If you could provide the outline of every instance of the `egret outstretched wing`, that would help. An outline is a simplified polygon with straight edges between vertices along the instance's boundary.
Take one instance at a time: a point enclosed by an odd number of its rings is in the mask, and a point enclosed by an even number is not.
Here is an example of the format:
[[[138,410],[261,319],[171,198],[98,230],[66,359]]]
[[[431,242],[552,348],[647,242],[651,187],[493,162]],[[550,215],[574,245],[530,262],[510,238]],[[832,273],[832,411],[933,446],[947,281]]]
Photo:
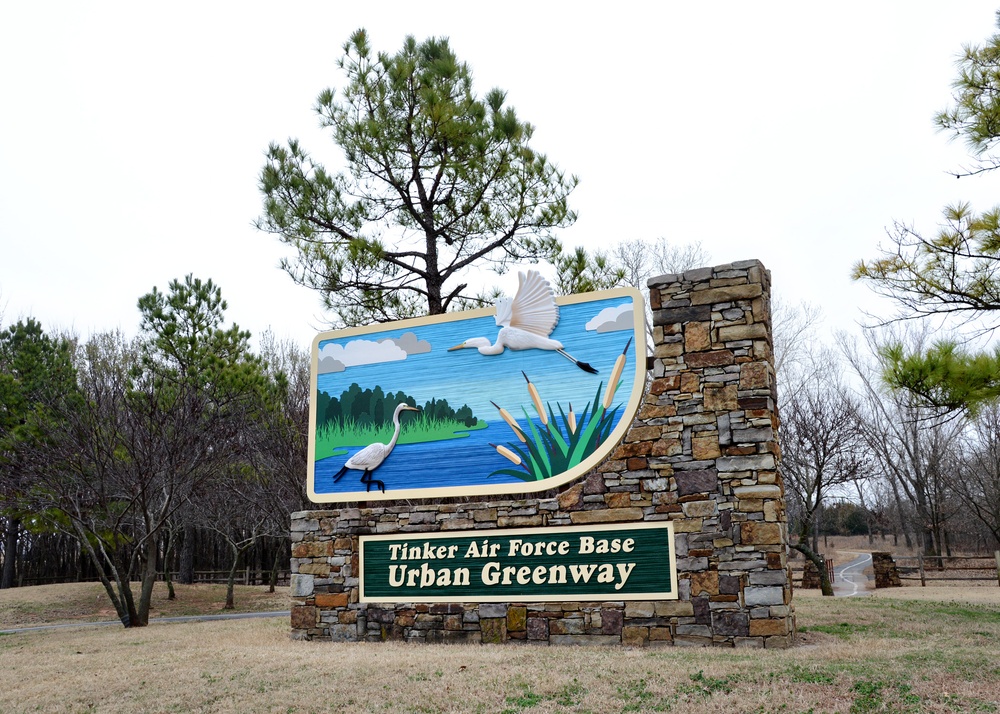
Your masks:
[[[559,313],[554,294],[548,282],[534,270],[519,274],[519,287],[513,299],[504,298],[497,301],[497,324],[522,330],[541,336],[546,337],[555,329],[559,319]]]

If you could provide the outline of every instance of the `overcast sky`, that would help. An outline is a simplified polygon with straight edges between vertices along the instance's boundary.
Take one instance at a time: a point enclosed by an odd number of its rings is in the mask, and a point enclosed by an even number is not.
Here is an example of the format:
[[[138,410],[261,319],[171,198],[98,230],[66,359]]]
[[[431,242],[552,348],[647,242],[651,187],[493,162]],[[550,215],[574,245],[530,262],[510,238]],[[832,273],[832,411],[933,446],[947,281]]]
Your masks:
[[[829,329],[854,326],[862,306],[881,310],[870,290],[849,280],[851,264],[874,253],[894,219],[932,230],[945,204],[967,199],[980,210],[996,203],[995,176],[956,179],[946,172],[969,162],[964,146],[935,131],[931,117],[949,104],[956,59],[963,43],[980,42],[994,30],[995,1],[927,2],[614,3],[598,13],[576,3],[381,2],[203,3],[9,2],[0,9],[0,300],[4,324],[32,315],[48,329],[72,328],[82,335],[115,328],[136,332],[138,296],[188,273],[217,281],[229,303],[228,317],[257,334],[267,327],[306,346],[325,323],[315,293],[294,284],[276,265],[287,249],[251,225],[261,210],[257,178],[268,142],[296,137],[331,169],[343,161],[311,109],[320,90],[343,83],[336,62],[351,31],[365,26],[376,49],[395,52],[407,34],[447,36],[460,59],[470,63],[479,93],[499,85],[521,117],[537,126],[533,145],[581,181],[570,201],[581,217],[561,235],[566,244],[598,248],[620,239],[701,241],[715,264],[758,257],[772,272],[774,294],[785,302],[809,301],[823,307]]]

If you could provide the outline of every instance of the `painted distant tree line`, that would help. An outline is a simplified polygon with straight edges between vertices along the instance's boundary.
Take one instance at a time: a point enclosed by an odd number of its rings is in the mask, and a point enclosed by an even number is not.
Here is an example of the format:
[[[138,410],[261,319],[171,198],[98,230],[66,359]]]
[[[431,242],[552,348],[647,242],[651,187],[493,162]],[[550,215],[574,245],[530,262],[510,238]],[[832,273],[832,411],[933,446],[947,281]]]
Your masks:
[[[397,405],[403,403],[413,406],[419,406],[414,398],[401,392],[386,392],[379,386],[363,389],[356,383],[352,383],[338,398],[319,390],[316,395],[317,430],[333,426],[341,430],[349,430],[355,427],[378,427],[391,424],[393,413]],[[421,406],[424,420],[428,422],[457,422],[471,428],[477,426],[478,420],[468,405],[464,404],[458,409],[453,408],[445,399],[438,400],[433,398]]]

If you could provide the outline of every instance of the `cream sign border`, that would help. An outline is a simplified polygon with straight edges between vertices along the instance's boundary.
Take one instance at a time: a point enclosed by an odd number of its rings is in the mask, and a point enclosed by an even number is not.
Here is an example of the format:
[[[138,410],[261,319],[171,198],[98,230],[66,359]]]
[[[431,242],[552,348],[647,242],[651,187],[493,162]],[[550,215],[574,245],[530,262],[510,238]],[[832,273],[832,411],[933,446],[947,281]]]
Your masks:
[[[633,302],[634,370],[629,399],[618,422],[606,441],[592,454],[574,467],[548,479],[520,483],[431,488],[393,489],[387,493],[378,491],[360,491],[332,494],[317,494],[315,489],[316,407],[315,397],[318,387],[318,366],[319,344],[326,340],[359,336],[392,330],[401,330],[430,325],[493,316],[496,310],[492,307],[365,326],[321,333],[314,339],[311,350],[309,430],[307,477],[308,498],[315,503],[339,503],[359,501],[378,501],[533,493],[556,488],[584,475],[600,464],[623,439],[630,428],[644,396],[646,352],[645,309],[641,293],[633,288],[619,288],[610,290],[555,298],[557,305],[562,306],[630,296]]]

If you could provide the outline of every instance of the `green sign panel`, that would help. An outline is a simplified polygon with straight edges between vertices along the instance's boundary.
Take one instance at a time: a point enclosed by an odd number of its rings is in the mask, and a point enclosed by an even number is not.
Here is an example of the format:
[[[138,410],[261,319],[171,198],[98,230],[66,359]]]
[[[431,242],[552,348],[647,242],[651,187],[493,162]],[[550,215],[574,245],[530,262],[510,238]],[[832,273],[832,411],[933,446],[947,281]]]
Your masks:
[[[471,602],[676,599],[677,593],[673,529],[671,522],[477,531],[412,535],[360,536],[360,601],[365,602]]]

